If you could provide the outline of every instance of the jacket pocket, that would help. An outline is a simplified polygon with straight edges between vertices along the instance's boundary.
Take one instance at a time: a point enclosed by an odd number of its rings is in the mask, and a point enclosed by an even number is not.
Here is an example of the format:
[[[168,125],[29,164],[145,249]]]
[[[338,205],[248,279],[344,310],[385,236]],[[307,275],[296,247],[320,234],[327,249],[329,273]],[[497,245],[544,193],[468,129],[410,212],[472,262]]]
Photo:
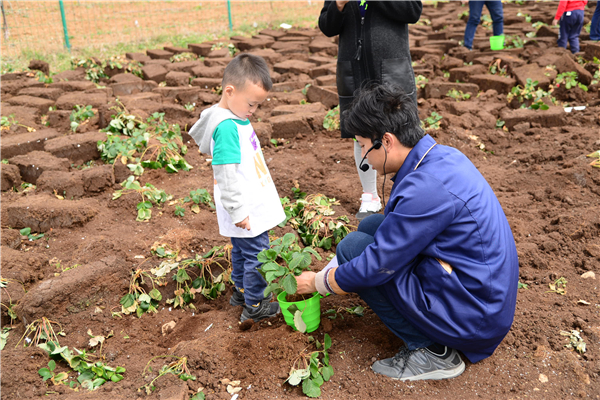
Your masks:
[[[355,89],[353,68],[352,65],[352,61],[337,61],[336,81],[338,93],[340,97],[352,97],[354,93]]]
[[[414,74],[411,64],[410,58],[395,58],[393,59],[383,59],[381,63],[381,75],[382,83],[385,84],[398,86],[404,90],[408,96],[414,96],[416,92],[416,88]]]

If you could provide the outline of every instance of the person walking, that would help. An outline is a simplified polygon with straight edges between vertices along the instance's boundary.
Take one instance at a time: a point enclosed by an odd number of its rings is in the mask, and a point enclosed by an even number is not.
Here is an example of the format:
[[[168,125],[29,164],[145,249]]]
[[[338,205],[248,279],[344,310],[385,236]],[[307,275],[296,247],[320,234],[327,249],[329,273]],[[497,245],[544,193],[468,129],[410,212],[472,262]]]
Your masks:
[[[337,88],[339,99],[341,130],[341,138],[354,138],[345,130],[343,112],[348,108],[354,97],[354,92],[366,84],[374,82],[396,84],[403,88],[416,105],[416,86],[409,49],[408,32],[408,24],[414,24],[419,20],[422,10],[422,1],[395,1],[338,0],[325,2],[320,14],[318,24],[321,31],[328,37],[339,35],[339,47],[337,65]],[[377,173],[366,164],[360,167],[361,158],[359,145],[354,142],[354,157],[362,189],[361,204],[356,216],[359,221],[371,214],[379,212],[382,208],[377,188]]]
[[[503,9],[502,2],[498,0],[484,1],[476,1],[472,0],[468,2],[469,8],[469,18],[467,22],[464,35],[464,45],[467,49],[472,50],[473,42],[477,27],[480,23],[483,7],[485,5],[490,13],[493,24],[493,36],[499,36],[503,34]],[[467,1],[462,1],[462,4],[466,4]]]

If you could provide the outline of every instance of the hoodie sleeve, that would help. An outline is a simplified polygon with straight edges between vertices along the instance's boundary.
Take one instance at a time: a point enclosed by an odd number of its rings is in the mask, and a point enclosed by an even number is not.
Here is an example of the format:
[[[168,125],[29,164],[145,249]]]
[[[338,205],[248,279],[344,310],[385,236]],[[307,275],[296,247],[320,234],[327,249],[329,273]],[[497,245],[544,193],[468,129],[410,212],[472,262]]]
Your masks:
[[[319,17],[318,24],[320,29],[326,36],[331,37],[338,35],[341,33],[343,26],[344,18],[350,5],[348,2],[341,13],[338,8],[335,1],[325,1]]]
[[[238,181],[237,170],[240,164],[222,164],[220,165],[213,165],[214,175],[221,194],[221,202],[224,208],[230,216],[234,224],[238,223],[244,220],[250,214],[247,208],[244,204],[243,194],[240,190],[241,186]]]

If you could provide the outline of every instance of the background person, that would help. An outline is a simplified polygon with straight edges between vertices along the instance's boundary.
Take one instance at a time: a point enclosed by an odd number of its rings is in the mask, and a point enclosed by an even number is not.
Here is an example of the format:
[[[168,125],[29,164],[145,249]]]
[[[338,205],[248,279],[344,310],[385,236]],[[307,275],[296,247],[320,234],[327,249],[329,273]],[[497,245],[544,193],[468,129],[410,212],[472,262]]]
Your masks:
[[[356,292],[405,345],[394,357],[375,362],[372,367],[375,372],[400,380],[443,379],[456,377],[464,371],[465,364],[456,350],[460,350],[473,363],[490,356],[510,329],[514,317],[519,274],[517,251],[511,230],[501,206],[489,184],[468,158],[456,149],[438,144],[422,130],[415,105],[402,89],[380,86],[360,91],[345,116],[348,132],[354,133],[373,168],[381,174],[393,174],[394,183],[384,215],[377,214],[367,217],[359,224],[358,231],[350,233],[337,245],[336,256],[320,273],[305,272],[298,277],[298,293],[311,293],[317,290],[322,294]]]
[[[503,9],[502,2],[498,0],[478,1],[468,0],[469,10],[469,16],[465,30],[464,37],[464,46],[470,50],[472,50],[473,42],[477,27],[480,23],[483,7],[485,5],[490,13],[493,24],[493,35],[498,36],[503,35]],[[468,1],[461,1],[462,4],[466,4]]]
[[[416,104],[416,86],[409,49],[408,32],[408,24],[415,23],[419,20],[422,9],[422,1],[370,1],[362,0],[356,1],[339,0],[335,1],[325,1],[319,19],[319,28],[328,37],[339,35],[339,46],[337,66],[337,88],[340,102],[341,132],[342,138],[354,138],[344,127],[343,112],[347,109],[353,98],[355,90],[367,83],[374,82],[396,84],[403,88]],[[372,169],[364,171],[358,167],[361,159],[360,149],[355,142],[354,147],[355,160],[363,192],[359,211],[356,216],[359,220],[382,209],[377,189],[377,173]]]
[[[580,48],[579,43],[579,37],[584,21],[584,10],[587,0],[560,0],[558,8],[552,24],[556,25],[560,22],[559,37],[557,43],[559,47],[567,48],[567,41],[569,44],[570,50],[573,54],[579,52]]]
[[[596,4],[595,11],[592,17],[590,29],[590,39],[596,41],[600,41],[600,1],[596,1]]]

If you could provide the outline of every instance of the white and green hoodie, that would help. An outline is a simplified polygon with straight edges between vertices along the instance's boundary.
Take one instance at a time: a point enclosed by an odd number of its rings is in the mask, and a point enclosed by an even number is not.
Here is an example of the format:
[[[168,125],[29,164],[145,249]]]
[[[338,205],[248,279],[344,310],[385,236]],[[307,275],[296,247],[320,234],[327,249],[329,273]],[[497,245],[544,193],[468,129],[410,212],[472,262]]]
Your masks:
[[[211,154],[214,177],[214,195],[220,233],[223,236],[240,238],[245,237],[255,237],[279,224],[286,218],[276,189],[264,159],[258,138],[249,120],[242,120],[229,110],[215,105],[202,112],[199,120],[194,124],[189,133],[198,145],[202,153]],[[249,216],[251,231],[234,226]]]

